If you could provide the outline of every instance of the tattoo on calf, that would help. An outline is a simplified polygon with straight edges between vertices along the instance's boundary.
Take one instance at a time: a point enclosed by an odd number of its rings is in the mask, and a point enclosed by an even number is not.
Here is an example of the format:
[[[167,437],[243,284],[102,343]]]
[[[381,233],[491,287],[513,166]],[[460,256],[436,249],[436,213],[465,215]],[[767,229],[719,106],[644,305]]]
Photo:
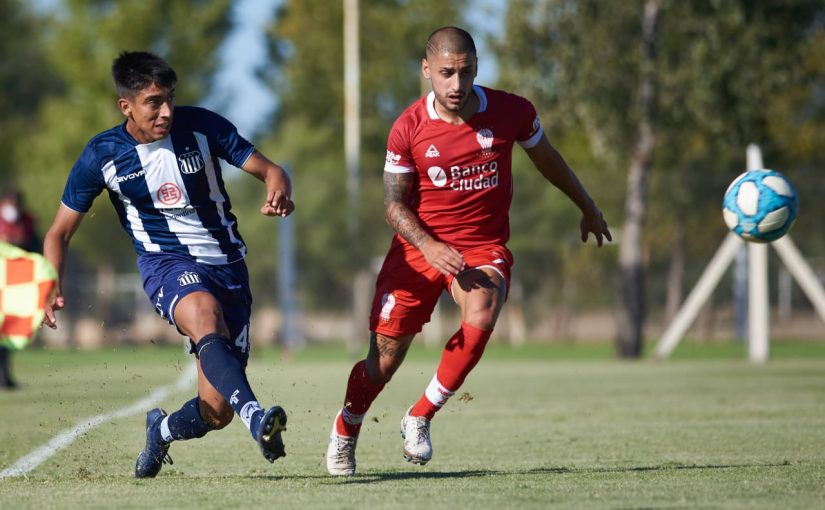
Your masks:
[[[394,340],[390,340],[384,337],[380,337],[374,333],[371,335],[370,350],[378,354],[379,357],[386,357],[391,358],[404,357],[409,347],[409,343],[399,342]]]

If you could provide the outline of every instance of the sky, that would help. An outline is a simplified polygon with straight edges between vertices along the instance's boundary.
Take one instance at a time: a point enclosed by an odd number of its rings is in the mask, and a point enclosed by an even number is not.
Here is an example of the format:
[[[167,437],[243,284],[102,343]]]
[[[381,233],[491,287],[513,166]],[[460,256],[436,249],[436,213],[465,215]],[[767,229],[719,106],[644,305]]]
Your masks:
[[[242,135],[249,137],[261,129],[268,116],[277,107],[277,100],[268,87],[255,76],[255,69],[266,61],[267,54],[265,32],[266,27],[270,23],[281,0],[241,0],[234,3],[232,12],[234,27],[220,50],[220,62],[214,90],[211,95],[204,100],[203,106],[217,110],[232,121]],[[232,97],[232,101],[224,100]]]

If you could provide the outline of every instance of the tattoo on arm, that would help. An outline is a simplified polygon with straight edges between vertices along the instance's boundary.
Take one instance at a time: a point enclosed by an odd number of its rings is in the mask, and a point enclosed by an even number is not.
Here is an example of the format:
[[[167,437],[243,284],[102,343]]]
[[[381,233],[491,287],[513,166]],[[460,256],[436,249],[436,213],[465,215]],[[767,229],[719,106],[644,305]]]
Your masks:
[[[384,201],[386,218],[390,226],[403,238],[417,248],[420,248],[421,244],[430,237],[420,224],[407,205],[413,196],[415,183],[415,175],[410,173],[400,174],[385,172],[384,177]]]

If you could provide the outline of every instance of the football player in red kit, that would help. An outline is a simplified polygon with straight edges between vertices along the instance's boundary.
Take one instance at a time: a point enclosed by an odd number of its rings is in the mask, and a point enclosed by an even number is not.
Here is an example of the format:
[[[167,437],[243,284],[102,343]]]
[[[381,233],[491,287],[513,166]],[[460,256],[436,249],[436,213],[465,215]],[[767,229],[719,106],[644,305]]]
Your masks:
[[[431,459],[430,423],[436,413],[459,388],[482,355],[507,295],[513,258],[506,245],[509,237],[509,211],[513,191],[511,159],[514,142],[522,146],[541,175],[566,194],[583,213],[580,226],[582,242],[592,233],[598,245],[612,238],[601,212],[561,156],[549,143],[532,103],[519,96],[474,85],[478,62],[471,34],[457,27],[444,27],[430,34],[421,73],[432,83],[432,92],[407,108],[395,122],[388,137],[386,163],[384,169],[384,199],[386,219],[396,232],[378,277],[370,319],[371,340],[367,358],[355,364],[349,377],[343,408],[336,415],[327,452],[327,471],[334,475],[353,475],[356,468],[355,449],[362,421],[371,404],[400,365],[413,338],[428,320],[442,291],[449,292],[461,310],[461,325],[447,342],[436,373],[418,401],[408,408],[401,422],[405,459],[423,465]]]

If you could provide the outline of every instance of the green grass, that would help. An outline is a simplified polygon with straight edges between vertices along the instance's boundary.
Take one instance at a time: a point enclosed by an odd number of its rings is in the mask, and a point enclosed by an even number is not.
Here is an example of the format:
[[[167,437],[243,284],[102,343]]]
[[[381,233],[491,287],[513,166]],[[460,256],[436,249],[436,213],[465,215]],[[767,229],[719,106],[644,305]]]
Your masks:
[[[825,507],[825,349],[814,343],[773,344],[771,362],[755,367],[744,361],[744,345],[681,345],[670,362],[616,362],[610,346],[532,345],[516,350],[494,345],[457,395],[433,422],[434,459],[423,468],[403,462],[397,424],[402,413],[421,393],[435,369],[439,352],[417,347],[369,412],[358,448],[359,476],[348,479],[326,477],[323,460],[331,420],[341,402],[351,362],[342,348],[313,348],[295,354],[293,362],[285,363],[276,350],[261,350],[253,359],[248,373],[263,404],[281,403],[289,412],[288,456],[271,465],[264,461],[240,421],[201,440],[175,443],[169,451],[176,461],[153,480],[133,479],[134,460],[143,443],[143,415],[113,420],[93,429],[24,477],[0,479],[0,508],[393,508],[417,506],[436,508],[808,508]],[[188,360],[181,349],[160,348],[144,349],[124,348],[94,352],[27,350],[15,355],[16,374],[24,386],[19,392],[0,394],[0,470],[83,419],[123,407],[176,380]],[[161,402],[170,412],[194,394],[194,388]]]

